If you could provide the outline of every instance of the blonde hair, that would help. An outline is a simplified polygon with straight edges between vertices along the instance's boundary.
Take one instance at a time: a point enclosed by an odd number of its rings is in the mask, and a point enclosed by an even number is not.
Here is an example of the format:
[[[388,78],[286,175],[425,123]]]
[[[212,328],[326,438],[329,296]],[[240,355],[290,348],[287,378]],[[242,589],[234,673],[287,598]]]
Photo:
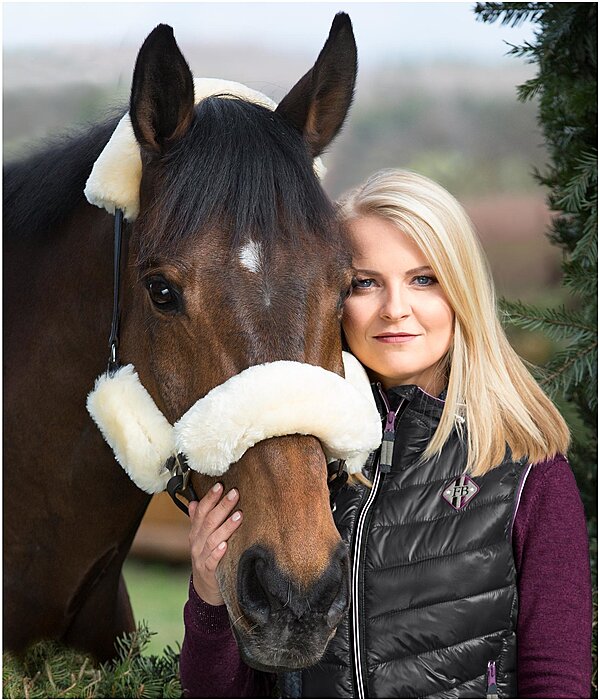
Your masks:
[[[474,475],[482,475],[505,460],[507,444],[515,461],[526,457],[532,463],[566,452],[569,442],[569,433],[566,423],[554,405],[538,385],[510,344],[498,319],[494,286],[485,255],[471,223],[462,207],[452,195],[432,180],[412,172],[400,170],[384,170],[374,174],[362,185],[344,195],[338,203],[338,216],[345,222],[365,216],[377,216],[391,222],[412,239],[428,260],[455,314],[453,338],[446,362],[447,396],[439,425],[422,457],[426,459],[439,454],[454,428],[465,437],[467,448],[466,470]]]

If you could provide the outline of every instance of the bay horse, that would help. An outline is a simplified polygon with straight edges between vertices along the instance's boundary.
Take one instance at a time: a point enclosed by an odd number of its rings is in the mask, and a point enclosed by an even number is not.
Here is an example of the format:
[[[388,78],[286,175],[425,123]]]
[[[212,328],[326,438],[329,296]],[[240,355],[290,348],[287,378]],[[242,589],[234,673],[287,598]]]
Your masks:
[[[139,217],[126,230],[121,296],[120,355],[136,366],[141,382],[171,424],[212,389],[250,366],[281,360],[301,361],[342,375],[339,317],[351,277],[350,259],[332,207],[314,174],[312,159],[323,151],[341,129],[352,100],[356,74],[356,49],[349,16],[339,13],[316,63],[272,111],[241,99],[206,98],[195,106],[191,72],[168,26],[158,25],[139,51],[133,77],[129,113],[142,158]],[[19,652],[38,639],[56,639],[106,660],[114,654],[114,638],[135,626],[121,568],[150,497],[129,480],[85,410],[85,397],[106,362],[106,339],[111,320],[113,217],[83,200],[83,185],[118,122],[114,118],[77,137],[62,141],[4,169],[4,642],[7,649]],[[325,457],[317,438],[307,435],[288,435],[260,441],[219,478],[226,490],[237,487],[245,524],[234,536],[219,569],[219,580],[244,658],[257,668],[289,669],[317,662],[348,605],[347,556],[330,514]],[[240,253],[251,242],[260,249],[260,268],[240,264]],[[196,492],[203,495],[217,479],[195,473],[191,479]]]

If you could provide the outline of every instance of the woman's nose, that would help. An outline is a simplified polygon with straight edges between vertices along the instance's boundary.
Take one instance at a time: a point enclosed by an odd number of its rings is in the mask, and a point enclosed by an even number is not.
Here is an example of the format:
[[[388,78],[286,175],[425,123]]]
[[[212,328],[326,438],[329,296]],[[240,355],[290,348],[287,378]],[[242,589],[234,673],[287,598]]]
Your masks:
[[[408,296],[405,291],[398,288],[399,289],[389,289],[387,293],[380,311],[381,317],[387,320],[392,321],[398,320],[410,315],[412,311],[410,302]]]

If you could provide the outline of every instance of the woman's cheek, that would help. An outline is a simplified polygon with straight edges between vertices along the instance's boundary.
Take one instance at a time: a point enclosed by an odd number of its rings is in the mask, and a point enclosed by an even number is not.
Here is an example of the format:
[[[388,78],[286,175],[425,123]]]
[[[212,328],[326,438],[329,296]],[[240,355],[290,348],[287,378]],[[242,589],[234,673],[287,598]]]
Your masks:
[[[345,304],[342,317],[342,326],[347,339],[349,335],[353,337],[357,334],[357,331],[360,326],[360,321],[359,306],[356,302],[356,299],[351,298]]]

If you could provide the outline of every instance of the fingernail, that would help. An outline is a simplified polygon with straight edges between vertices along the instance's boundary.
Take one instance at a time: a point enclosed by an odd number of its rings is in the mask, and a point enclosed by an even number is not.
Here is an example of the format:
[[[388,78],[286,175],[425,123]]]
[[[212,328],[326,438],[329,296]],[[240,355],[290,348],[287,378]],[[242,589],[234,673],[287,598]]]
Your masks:
[[[236,489],[232,489],[227,495],[228,500],[233,501],[237,497],[237,493]]]
[[[237,511],[233,514],[232,519],[234,521],[239,521],[242,516],[240,511]]]
[[[217,482],[212,488],[213,493],[214,492],[218,492],[222,487],[221,483]]]
[[[220,550],[223,550],[226,546],[226,542],[222,542],[218,545],[218,549]]]

